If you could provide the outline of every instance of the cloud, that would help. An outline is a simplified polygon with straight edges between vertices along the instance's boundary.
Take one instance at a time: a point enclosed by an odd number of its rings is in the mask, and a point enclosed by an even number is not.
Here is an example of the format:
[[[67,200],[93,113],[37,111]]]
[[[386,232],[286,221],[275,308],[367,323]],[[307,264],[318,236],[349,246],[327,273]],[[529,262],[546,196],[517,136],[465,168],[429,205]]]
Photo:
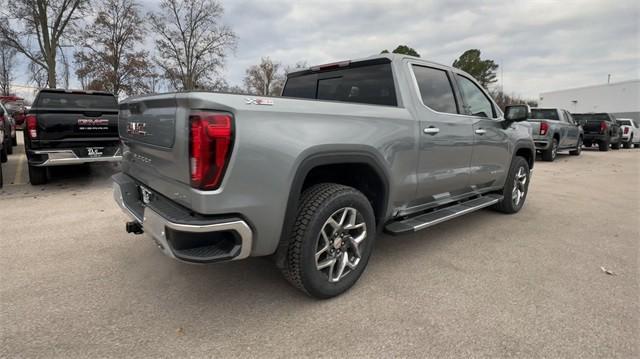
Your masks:
[[[536,99],[541,92],[605,82],[609,73],[616,82],[640,77],[640,3],[634,0],[606,1],[517,1],[355,0],[350,1],[282,0],[222,0],[225,11],[223,22],[232,27],[239,37],[238,48],[226,61],[225,75],[230,84],[241,84],[245,69],[267,56],[288,65],[305,59],[310,65],[368,56],[404,43],[415,48],[423,58],[448,65],[468,48],[479,48],[483,57],[492,59],[502,65],[504,91]],[[159,8],[156,0],[143,0],[146,11]]]

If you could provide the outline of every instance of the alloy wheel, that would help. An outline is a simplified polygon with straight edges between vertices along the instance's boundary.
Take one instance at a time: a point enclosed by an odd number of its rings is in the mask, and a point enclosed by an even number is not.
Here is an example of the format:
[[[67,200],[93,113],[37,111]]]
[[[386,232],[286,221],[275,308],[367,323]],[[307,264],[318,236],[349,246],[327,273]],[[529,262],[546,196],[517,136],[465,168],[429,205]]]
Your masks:
[[[525,195],[526,191],[527,173],[524,167],[520,167],[518,170],[514,179],[514,184],[512,194],[512,200],[515,207],[519,206]]]
[[[356,268],[360,262],[361,258],[360,246],[367,237],[367,231],[366,224],[363,217],[355,208],[349,207],[345,207],[334,212],[323,225],[317,240],[315,256],[316,268],[327,276],[328,281],[333,283],[338,282]]]

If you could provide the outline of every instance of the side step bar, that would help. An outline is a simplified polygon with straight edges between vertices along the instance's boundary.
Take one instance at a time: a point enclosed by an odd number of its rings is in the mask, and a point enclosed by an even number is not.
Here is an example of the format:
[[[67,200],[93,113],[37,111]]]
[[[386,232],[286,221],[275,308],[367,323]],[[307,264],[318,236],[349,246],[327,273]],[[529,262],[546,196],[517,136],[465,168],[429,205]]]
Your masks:
[[[446,221],[475,211],[492,205],[497,203],[504,197],[494,194],[490,194],[461,203],[457,204],[403,220],[389,223],[385,227],[386,232],[394,235],[409,232],[414,232]]]

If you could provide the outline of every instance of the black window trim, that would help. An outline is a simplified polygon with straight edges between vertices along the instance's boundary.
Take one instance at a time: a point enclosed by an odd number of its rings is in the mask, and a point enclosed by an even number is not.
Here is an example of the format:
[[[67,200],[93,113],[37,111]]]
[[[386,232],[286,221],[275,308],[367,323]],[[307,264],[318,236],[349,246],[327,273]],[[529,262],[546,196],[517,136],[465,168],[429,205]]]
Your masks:
[[[481,92],[484,96],[488,99],[492,109],[492,117],[486,117],[478,116],[470,114],[464,114],[467,116],[477,118],[492,120],[497,121],[501,121],[501,111],[498,111],[497,106],[489,94],[475,81],[471,79],[466,75],[459,72],[454,72],[455,75],[462,77],[472,82]],[[462,91],[457,77],[455,80],[457,84],[459,92],[463,102],[466,104],[466,100]]]
[[[409,70],[413,80],[416,92],[418,99],[423,106],[434,112],[439,114],[452,115],[466,115],[462,113],[462,107],[460,103],[460,99],[457,94],[457,89],[454,84],[451,78],[451,74],[449,70],[445,68],[440,68],[433,66],[414,61],[409,61]],[[438,111],[430,107],[424,103],[421,91],[420,90],[416,75],[414,71],[414,66],[422,67],[426,68],[440,71],[444,72],[448,80],[453,96],[456,108],[457,113],[453,113]]]

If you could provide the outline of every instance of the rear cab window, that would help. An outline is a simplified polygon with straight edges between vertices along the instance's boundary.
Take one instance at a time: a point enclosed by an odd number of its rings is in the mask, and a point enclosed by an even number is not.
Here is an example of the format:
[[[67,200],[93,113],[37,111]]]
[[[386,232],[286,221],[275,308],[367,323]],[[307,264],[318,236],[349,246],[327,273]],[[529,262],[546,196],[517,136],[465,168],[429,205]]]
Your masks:
[[[309,70],[289,75],[283,90],[282,96],[286,97],[335,101],[390,106],[398,106],[398,102],[395,87],[394,79],[390,62],[386,59],[378,59],[370,61],[355,62],[343,67],[332,67],[325,70],[321,68],[317,71]]]
[[[555,109],[531,109],[531,118],[534,119],[560,120],[557,112]]]
[[[35,106],[44,108],[65,109],[71,108],[76,109],[112,109],[117,110],[118,104],[114,95],[99,93],[83,93],[63,92],[41,91],[38,96]]]

